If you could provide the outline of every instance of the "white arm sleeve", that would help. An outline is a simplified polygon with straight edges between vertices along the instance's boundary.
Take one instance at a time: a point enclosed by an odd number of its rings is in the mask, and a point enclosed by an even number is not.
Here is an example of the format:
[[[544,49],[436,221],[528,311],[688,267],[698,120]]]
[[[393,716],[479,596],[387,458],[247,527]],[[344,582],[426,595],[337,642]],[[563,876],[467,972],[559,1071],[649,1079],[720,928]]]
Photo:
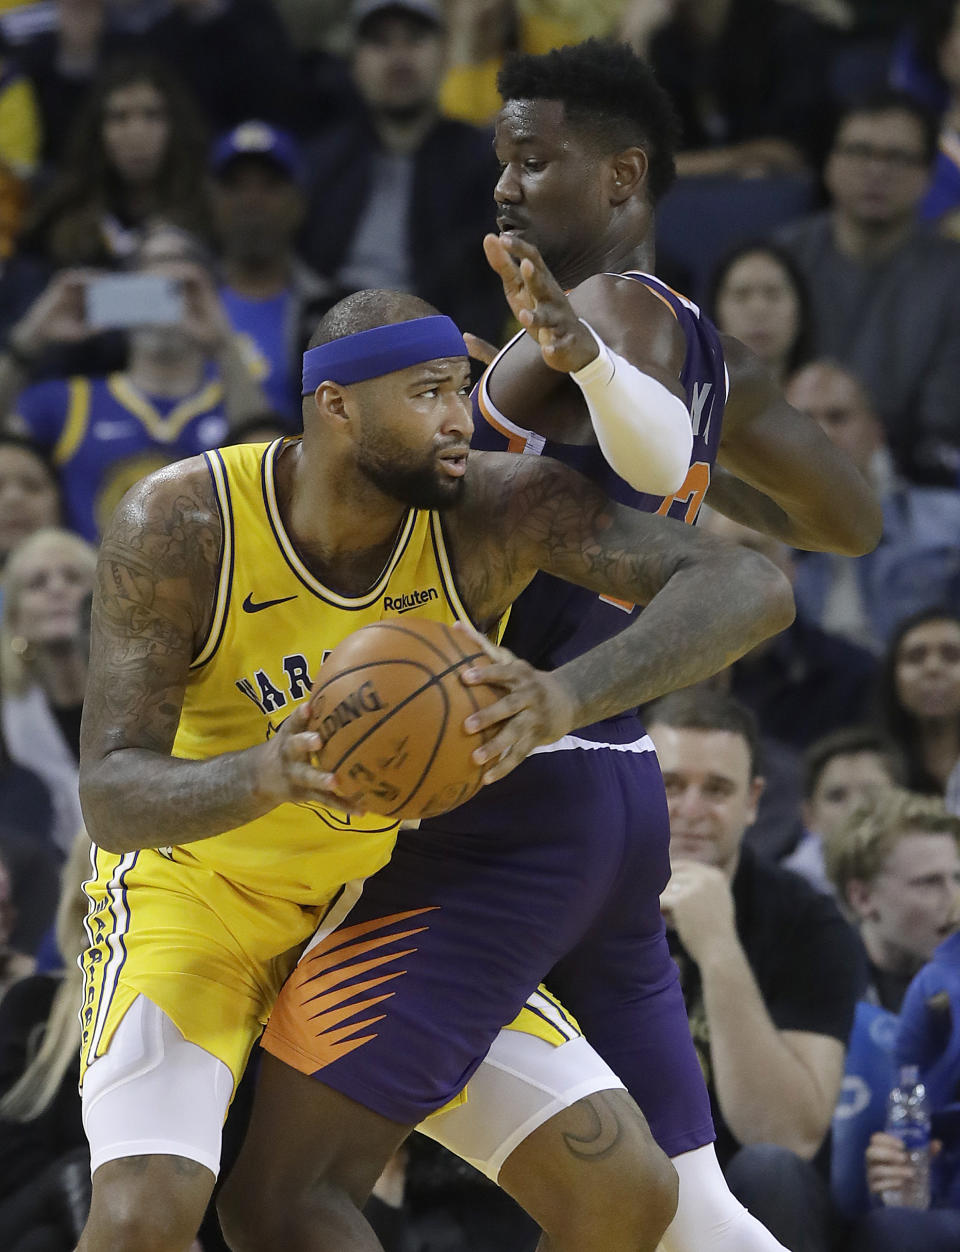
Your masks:
[[[693,444],[692,424],[686,405],[657,380],[644,373],[608,347],[585,320],[580,319],[594,337],[599,349],[598,357],[570,376],[583,393],[600,448],[609,465],[635,490],[667,496],[679,489],[687,473]]]

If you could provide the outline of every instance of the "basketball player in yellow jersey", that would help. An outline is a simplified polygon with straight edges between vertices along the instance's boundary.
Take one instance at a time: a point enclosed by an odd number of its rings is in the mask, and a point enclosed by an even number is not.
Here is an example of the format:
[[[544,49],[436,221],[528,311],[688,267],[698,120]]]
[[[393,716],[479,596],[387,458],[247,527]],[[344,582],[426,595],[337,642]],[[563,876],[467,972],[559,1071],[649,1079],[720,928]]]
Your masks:
[[[785,579],[763,559],[678,524],[615,506],[584,479],[554,461],[486,453],[467,455],[472,427],[466,345],[454,325],[412,295],[362,291],[335,306],[324,318],[305,357],[303,438],[222,450],[161,470],[129,492],[104,536],[94,603],[90,678],[81,744],[81,796],[94,849],[83,1021],[83,1107],[94,1175],[92,1207],[79,1252],[184,1252],[199,1226],[218,1171],[221,1123],[252,1043],[300,949],[343,884],[374,872],[390,854],[396,828],[379,818],[344,812],[336,779],[310,764],[321,739],[308,728],[306,696],[325,654],[353,629],[416,604],[414,614],[491,629],[539,568],[650,608],[622,635],[550,675],[500,652],[493,670],[506,693],[491,709],[497,733],[478,753],[492,777],[573,727],[706,677],[791,620],[793,603]],[[639,1156],[638,1173],[658,1166]]]

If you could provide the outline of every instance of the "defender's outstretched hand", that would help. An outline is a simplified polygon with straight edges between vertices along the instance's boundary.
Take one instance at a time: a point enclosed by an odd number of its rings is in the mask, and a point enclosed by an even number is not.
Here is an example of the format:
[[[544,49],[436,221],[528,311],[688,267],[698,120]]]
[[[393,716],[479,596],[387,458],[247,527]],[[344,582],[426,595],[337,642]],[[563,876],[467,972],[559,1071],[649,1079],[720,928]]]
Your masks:
[[[490,233],[484,237],[483,246],[488,262],[501,279],[508,304],[518,321],[540,346],[544,362],[557,372],[572,373],[582,368],[598,356],[599,350],[591,333],[579,318],[535,246],[518,238]]]

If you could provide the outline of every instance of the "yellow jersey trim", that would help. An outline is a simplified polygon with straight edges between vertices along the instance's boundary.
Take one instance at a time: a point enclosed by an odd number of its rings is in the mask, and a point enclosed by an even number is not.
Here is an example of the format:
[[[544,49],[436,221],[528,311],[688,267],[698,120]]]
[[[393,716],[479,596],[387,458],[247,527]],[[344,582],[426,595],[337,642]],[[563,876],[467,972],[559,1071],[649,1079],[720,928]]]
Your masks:
[[[68,406],[66,419],[60,435],[52,451],[52,461],[58,466],[66,463],[74,456],[87,431],[89,422],[91,391],[90,380],[84,377],[73,377],[68,382]]]
[[[226,471],[220,452],[215,450],[204,454],[215,490],[217,505],[220,513],[222,538],[217,587],[214,611],[207,637],[199,653],[191,664],[191,669],[199,668],[208,662],[217,651],[225,629],[233,579],[234,561],[234,525],[232,503]]]
[[[278,439],[268,447],[262,460],[262,485],[268,518],[278,546],[286,562],[303,585],[316,596],[334,607],[352,611],[367,609],[381,598],[406,549],[414,530],[418,511],[412,508],[407,511],[392,552],[383,570],[370,590],[360,597],[346,597],[329,589],[313,575],[300,558],[287,532],[279,510],[276,492],[275,463],[277,452],[289,439]]]
[[[197,416],[213,409],[221,403],[223,396],[223,388],[219,380],[210,381],[198,392],[182,400],[164,417],[146,396],[134,387],[127,375],[116,372],[107,378],[107,388],[116,400],[139,420],[148,433],[159,443],[173,443],[188,423]]]

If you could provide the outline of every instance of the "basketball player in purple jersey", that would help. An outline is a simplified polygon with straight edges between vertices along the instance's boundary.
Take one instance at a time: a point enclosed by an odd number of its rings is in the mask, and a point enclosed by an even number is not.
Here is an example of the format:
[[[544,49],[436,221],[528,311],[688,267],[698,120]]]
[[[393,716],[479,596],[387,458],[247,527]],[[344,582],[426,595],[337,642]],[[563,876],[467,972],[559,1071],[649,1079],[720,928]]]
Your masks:
[[[496,191],[502,235],[484,244],[524,330],[495,360],[477,396],[477,445],[556,457],[576,466],[624,504],[693,522],[709,489],[712,505],[795,546],[857,554],[871,549],[879,535],[879,511],[865,483],[811,422],[787,406],[757,361],[736,341],[723,340],[695,306],[652,276],[653,205],[672,179],[673,126],[669,105],[645,68],[628,50],[588,43],[542,57],[515,58],[500,80],[506,102],[497,126],[497,148],[504,170]],[[395,988],[377,1039],[331,1064],[301,1067],[334,1091],[400,1121],[400,1108],[372,1095],[378,1069],[395,1079],[410,1064],[399,1048],[423,1055],[469,1004],[444,977],[452,949],[443,938],[445,904],[450,927],[462,921],[469,950],[472,919],[463,920],[464,901],[429,883],[431,853],[449,879],[470,871],[476,836],[494,848],[507,831],[525,842],[537,871],[525,885],[531,909],[540,904],[559,863],[543,850],[580,822],[581,894],[595,902],[578,940],[556,961],[548,983],[579,1019],[589,1040],[633,1094],[680,1174],[680,1206],[664,1244],[672,1252],[759,1252],[780,1247],[730,1196],[715,1160],[708,1098],[689,1036],[684,1005],[666,950],[657,906],[666,860],[658,861],[649,814],[662,804],[662,787],[636,770],[626,784],[633,841],[620,848],[611,886],[596,909],[596,862],[609,872],[609,761],[620,755],[639,767],[643,729],[630,716],[585,728],[522,764],[506,780],[400,842],[391,864],[369,883],[347,926],[429,902],[442,910]],[[552,1121],[545,1101],[539,1122],[514,1087],[497,1085],[507,1066],[483,1065],[463,1107],[427,1123],[426,1130],[488,1171],[551,1231],[550,1248],[589,1247],[590,1185],[575,1189],[550,1155]],[[624,627],[634,611],[539,576],[514,607],[506,642],[527,660],[550,669]],[[237,1179],[290,1177],[295,1165],[255,1120]],[[313,1118],[327,1162],[343,1165],[331,1151],[330,1109],[294,1076],[287,1094],[300,1101],[297,1128]],[[527,1089],[563,1090],[548,1070],[561,1049],[531,1051]],[[504,909],[487,914],[506,933],[525,897],[503,893]],[[677,397],[687,425],[686,470],[677,475]],[[523,1077],[523,1058],[511,1037],[511,1078]],[[270,1057],[271,1097],[281,1098],[284,1082]],[[315,1193],[304,1209],[320,1224],[326,1209]],[[499,781],[512,763],[493,761],[488,778]],[[571,775],[587,799],[581,808],[571,795]],[[587,1243],[567,1239],[570,1229],[584,1231]],[[431,976],[418,975],[434,952]],[[310,1138],[294,1139],[302,1154]]]

